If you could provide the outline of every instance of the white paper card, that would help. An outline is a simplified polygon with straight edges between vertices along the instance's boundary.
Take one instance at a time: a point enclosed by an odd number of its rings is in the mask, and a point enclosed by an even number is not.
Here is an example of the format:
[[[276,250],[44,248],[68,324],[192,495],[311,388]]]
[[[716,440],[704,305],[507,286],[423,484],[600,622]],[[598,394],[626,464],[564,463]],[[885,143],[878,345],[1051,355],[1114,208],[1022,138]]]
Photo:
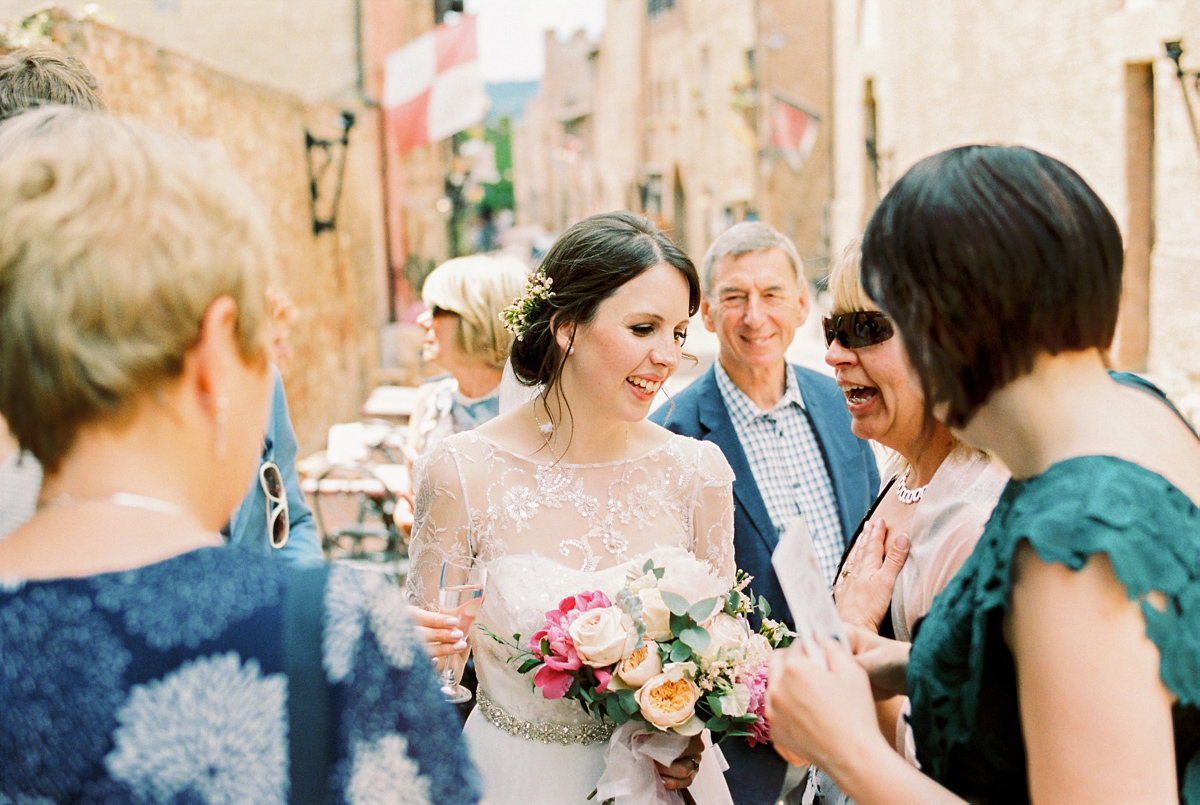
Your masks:
[[[798,637],[807,653],[822,649],[824,642],[831,638],[847,643],[846,635],[805,521],[802,517],[796,519],[781,536],[772,556],[772,564],[793,617]]]

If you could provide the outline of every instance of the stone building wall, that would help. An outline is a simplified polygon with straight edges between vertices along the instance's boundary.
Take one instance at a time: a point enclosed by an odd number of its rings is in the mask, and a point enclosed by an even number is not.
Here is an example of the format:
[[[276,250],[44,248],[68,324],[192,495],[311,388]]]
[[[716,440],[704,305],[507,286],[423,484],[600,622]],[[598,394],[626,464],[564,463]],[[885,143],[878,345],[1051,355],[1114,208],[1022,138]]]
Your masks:
[[[812,267],[823,268],[827,251],[826,205],[828,196],[830,135],[824,127],[811,157],[796,171],[764,147],[769,141],[769,102],[775,93],[783,94],[824,115],[829,96],[829,0],[678,0],[650,14],[645,0],[607,0],[607,26],[597,48],[578,37],[563,44],[548,36],[546,77],[539,98],[527,106],[525,119],[516,137],[515,183],[520,221],[554,231],[587,214],[623,207],[644,212],[665,228],[698,261],[713,238],[731,224],[756,213],[794,237]],[[564,112],[564,98],[575,88],[590,88],[590,104],[575,118]],[[563,153],[564,134],[573,120],[584,133],[582,154]]]
[[[373,387],[378,364],[378,330],[386,315],[381,244],[379,164],[369,113],[352,131],[336,230],[313,236],[305,146],[305,127],[322,137],[339,133],[334,123],[339,107],[306,105],[297,96],[237,78],[106,24],[90,20],[77,22],[67,18],[55,28],[54,39],[77,56],[95,73],[110,111],[219,143],[265,206],[274,240],[277,267],[276,284],[290,293],[300,313],[290,332],[295,354],[283,373],[302,454],[323,447],[329,423],[359,418],[362,403]]]
[[[1200,145],[1192,135],[1174,65],[1165,55],[1163,41],[1183,39],[1185,69],[1200,70],[1200,0],[977,0],[865,0],[834,4],[835,148],[833,243],[835,249],[859,233],[878,196],[914,161],[947,147],[972,142],[1018,143],[1040,149],[1070,164],[1098,191],[1121,225],[1127,248],[1126,285],[1114,362],[1129,368],[1145,368],[1174,394],[1186,397],[1200,385]],[[873,130],[875,160],[867,145]],[[1190,90],[1198,113],[1200,99]]]

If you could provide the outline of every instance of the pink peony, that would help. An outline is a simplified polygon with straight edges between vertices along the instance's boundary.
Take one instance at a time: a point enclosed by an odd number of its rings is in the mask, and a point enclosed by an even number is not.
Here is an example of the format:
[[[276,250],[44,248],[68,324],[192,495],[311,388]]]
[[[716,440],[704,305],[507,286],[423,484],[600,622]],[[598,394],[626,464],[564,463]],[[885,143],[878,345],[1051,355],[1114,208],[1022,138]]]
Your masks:
[[[597,591],[569,596],[561,601],[558,609],[546,612],[546,627],[534,633],[530,639],[530,647],[534,655],[545,662],[534,674],[534,684],[541,689],[545,699],[556,699],[564,697],[583,664],[569,633],[571,623],[583,612],[596,608],[612,606],[604,592]],[[544,654],[541,647],[543,639],[547,639],[550,653]],[[603,682],[607,688],[607,678]]]
[[[766,714],[766,701],[768,664],[762,663],[753,672],[743,677],[741,681],[750,689],[750,699],[747,712],[758,716],[758,720],[751,725],[749,731],[753,734],[746,739],[749,746],[753,747],[760,743],[770,743],[769,725]]]
[[[592,609],[611,606],[611,601],[603,591],[593,591],[578,594],[565,598],[560,602],[558,611],[565,614],[585,612]]]

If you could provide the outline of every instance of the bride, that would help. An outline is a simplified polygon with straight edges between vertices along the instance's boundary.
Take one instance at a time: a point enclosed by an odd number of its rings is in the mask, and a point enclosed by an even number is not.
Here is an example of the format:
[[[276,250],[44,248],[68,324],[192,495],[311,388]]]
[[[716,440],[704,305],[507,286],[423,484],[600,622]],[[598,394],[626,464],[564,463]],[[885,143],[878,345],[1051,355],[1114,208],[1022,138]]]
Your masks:
[[[492,805],[585,805],[604,771],[604,755],[611,726],[592,720],[575,700],[546,700],[509,660],[513,650],[485,635],[479,625],[507,638],[519,633],[522,646],[544,623],[544,615],[568,595],[598,588],[612,596],[652,549],[676,546],[706,560],[724,581],[734,578],[731,470],[716,446],[673,434],[645,419],[660,386],[678,369],[689,319],[700,303],[700,285],[693,263],[645,218],[625,212],[596,215],[571,227],[554,245],[507,317],[517,337],[509,360],[520,382],[542,389],[535,399],[475,429],[444,439],[413,468],[417,498],[410,554],[409,594],[417,605],[434,610],[440,567],[446,558],[473,555],[488,564],[487,589],[477,624],[468,635],[479,680],[478,701],[464,728]],[[699,804],[729,802],[719,754],[695,738],[678,760],[657,770],[667,790],[688,789]],[[424,630],[437,656],[463,645],[449,628]]]

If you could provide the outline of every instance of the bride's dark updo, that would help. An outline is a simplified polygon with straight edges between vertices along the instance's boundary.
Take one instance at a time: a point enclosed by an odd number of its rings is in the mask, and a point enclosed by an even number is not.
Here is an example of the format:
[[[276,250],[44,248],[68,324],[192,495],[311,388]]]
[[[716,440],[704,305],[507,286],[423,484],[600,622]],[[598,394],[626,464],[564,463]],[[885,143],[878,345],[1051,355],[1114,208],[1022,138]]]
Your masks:
[[[701,291],[699,278],[693,262],[647,218],[627,211],[619,211],[591,216],[570,227],[554,244],[544,258],[539,269],[551,281],[552,296],[540,298],[529,307],[521,338],[513,342],[510,361],[516,377],[525,386],[544,385],[547,390],[555,388],[567,355],[555,338],[555,331],[564,324],[584,326],[593,320],[601,303],[623,285],[655,265],[665,263],[677,269],[687,281],[689,296],[689,315],[695,315],[700,303]]]

